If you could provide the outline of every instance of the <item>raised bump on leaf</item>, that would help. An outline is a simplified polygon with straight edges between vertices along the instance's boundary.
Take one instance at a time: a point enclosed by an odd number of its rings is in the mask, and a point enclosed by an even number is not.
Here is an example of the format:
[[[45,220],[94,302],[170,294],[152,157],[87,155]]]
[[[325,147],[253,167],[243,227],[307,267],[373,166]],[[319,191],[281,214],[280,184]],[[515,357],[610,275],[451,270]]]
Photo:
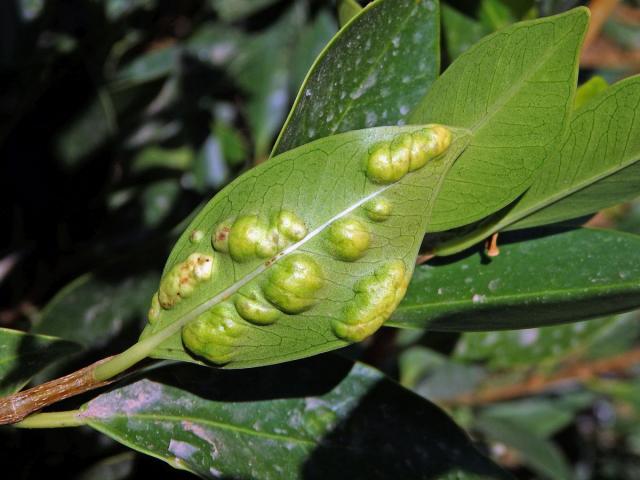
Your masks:
[[[229,235],[233,224],[236,218],[228,218],[217,225],[212,235],[212,244],[214,249],[220,252],[227,253],[229,250]]]
[[[329,249],[334,256],[342,260],[351,261],[357,260],[363,256],[369,246],[371,235],[368,226],[360,220],[352,217],[338,219],[329,228],[328,235]]]
[[[261,325],[266,325],[274,323],[280,316],[281,312],[268,303],[266,299],[262,295],[259,290],[255,289],[250,292],[245,294],[240,293],[235,296],[234,303],[237,311],[244,319],[250,322]]]
[[[425,165],[427,161],[440,155],[446,151],[450,145],[452,140],[452,135],[449,129],[440,125],[434,125],[416,132],[412,134],[411,156],[410,171],[417,170]]]
[[[400,260],[395,260],[378,269],[373,275],[358,281],[354,287],[355,297],[345,309],[341,318],[332,320],[332,328],[337,337],[347,341],[354,342],[360,341],[377,331],[390,316],[404,296],[408,285],[409,277],[405,264]]]
[[[281,210],[274,218],[272,223],[274,228],[290,242],[279,242],[280,248],[285,248],[289,243],[298,241],[304,238],[307,234],[307,228],[303,220],[294,213],[287,210]]]
[[[277,251],[277,244],[275,238],[270,234],[267,223],[257,215],[245,215],[240,217],[233,223],[229,236],[229,252],[234,260],[241,262],[252,260],[257,257],[264,258],[274,255]]]
[[[158,292],[155,292],[153,295],[148,313],[148,319],[149,323],[153,324],[154,322],[158,320],[161,312],[161,306],[159,302],[158,296]]]
[[[171,308],[183,298],[189,297],[200,282],[208,280],[213,275],[214,261],[214,256],[197,253],[192,253],[186,260],[175,265],[161,280],[158,295],[159,304],[165,309]]]
[[[432,125],[421,130],[408,134],[401,134],[391,141],[379,144],[372,149],[367,160],[366,171],[368,177],[371,181],[382,184],[395,182],[399,180],[410,171],[418,169],[425,165],[427,161],[445,152],[451,143],[452,135],[449,129],[440,125]]]
[[[182,330],[182,339],[185,346],[194,354],[216,364],[224,364],[230,362],[236,353],[238,344],[248,327],[242,320],[232,304],[222,303],[205,312],[189,323]]]
[[[217,226],[212,238],[214,249],[224,252],[228,251],[235,261],[244,262],[260,258],[269,258],[293,243],[302,239],[307,233],[307,228],[303,220],[294,213],[287,210],[281,210],[271,218],[270,224],[262,217],[258,215],[244,215],[232,220],[228,219]]]
[[[194,243],[199,243],[204,237],[204,232],[201,230],[196,230],[192,231],[189,237],[190,242],[196,244]]]
[[[317,293],[324,285],[323,273],[321,267],[309,254],[296,253],[287,256],[272,266],[263,289],[266,299],[284,312],[292,314],[306,311],[318,302]]]
[[[384,198],[376,197],[365,204],[364,208],[368,217],[372,220],[378,222],[382,222],[386,220],[390,217],[392,209],[390,202]]]

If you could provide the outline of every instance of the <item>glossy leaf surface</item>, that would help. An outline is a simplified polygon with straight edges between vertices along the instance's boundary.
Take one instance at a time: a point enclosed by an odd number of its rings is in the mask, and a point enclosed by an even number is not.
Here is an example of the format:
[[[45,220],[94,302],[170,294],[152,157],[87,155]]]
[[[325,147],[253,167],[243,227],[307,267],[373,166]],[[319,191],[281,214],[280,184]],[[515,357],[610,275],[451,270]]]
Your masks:
[[[80,347],[78,344],[50,336],[28,334],[20,331],[0,328],[0,397],[19,391],[29,380],[33,376],[54,362],[79,351]]]
[[[375,175],[396,172],[384,167],[373,171],[371,165],[378,148],[398,144],[434,129],[422,127],[384,127],[345,133],[319,140],[285,153],[245,173],[212,199],[193,221],[174,247],[165,268],[154,313],[141,338],[166,332],[176,332],[152,354],[161,358],[195,360],[184,349],[182,340],[217,345],[206,352],[208,359],[232,368],[262,365],[304,357],[340,347],[371,334],[393,309],[411,275],[425,225],[424,208],[438,192],[439,181],[464,148],[469,136],[463,131],[452,128],[452,144],[444,154],[400,178],[383,180]],[[282,214],[301,224],[302,234],[267,253],[261,252],[263,244],[251,239]],[[179,277],[196,257],[207,263],[207,279],[191,285],[185,299],[177,292]],[[261,318],[251,318],[243,309],[247,300],[260,303]],[[204,327],[204,312],[215,317],[210,319],[218,327]],[[180,328],[199,316],[180,337]],[[201,345],[195,348],[198,354],[209,346]],[[289,238],[282,232],[278,242]],[[211,310],[219,303],[224,310]],[[371,206],[384,208],[374,212]]]
[[[206,478],[299,479],[349,478],[353,479],[422,478],[430,480],[456,478],[504,478],[497,467],[477,452],[466,435],[437,407],[389,380],[372,368],[333,356],[322,356],[300,362],[239,372],[229,371],[213,371],[196,366],[174,365],[152,373],[150,377],[99,396],[84,407],[81,416],[89,425],[130,447]]]
[[[545,159],[554,154],[573,107],[573,97],[577,78],[577,58],[588,21],[588,10],[577,9],[561,15],[516,24],[485,38],[457,59],[438,80],[409,116],[409,123],[443,123],[469,128],[474,134],[469,146],[447,176],[433,209],[427,231],[443,231],[477,221],[512,202],[530,186]],[[472,205],[467,203],[470,198],[476,202]]]
[[[640,265],[629,260],[636,257],[640,247],[640,238],[634,235],[602,230],[580,229],[515,243],[501,244],[499,256],[489,260],[483,254],[478,253],[455,260],[417,267],[405,298],[387,325],[402,327],[462,331],[526,328],[576,321],[640,307]]]
[[[438,2],[430,0],[379,0],[369,4],[363,11],[338,33],[320,55],[310,70],[273,150],[273,155],[284,152],[313,140],[342,132],[376,126],[393,125],[403,120],[417,100],[423,96],[439,73],[439,23]]]

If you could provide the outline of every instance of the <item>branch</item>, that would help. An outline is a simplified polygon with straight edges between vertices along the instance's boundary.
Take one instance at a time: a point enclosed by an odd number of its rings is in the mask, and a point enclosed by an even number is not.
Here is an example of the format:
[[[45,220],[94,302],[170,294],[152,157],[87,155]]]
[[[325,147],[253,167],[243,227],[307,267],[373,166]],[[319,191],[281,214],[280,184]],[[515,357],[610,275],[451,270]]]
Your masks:
[[[112,383],[114,380],[97,381],[93,374],[97,366],[106,362],[113,357],[108,357],[68,375],[0,399],[0,425],[19,422],[32,413],[52,404],[62,400]]]
[[[476,406],[514,399],[516,398],[534,395],[562,386],[585,382],[604,374],[623,374],[634,365],[640,363],[640,348],[613,357],[589,362],[571,365],[550,376],[535,374],[521,383],[499,387],[495,387],[482,390],[469,394],[462,395],[445,402],[448,406]]]

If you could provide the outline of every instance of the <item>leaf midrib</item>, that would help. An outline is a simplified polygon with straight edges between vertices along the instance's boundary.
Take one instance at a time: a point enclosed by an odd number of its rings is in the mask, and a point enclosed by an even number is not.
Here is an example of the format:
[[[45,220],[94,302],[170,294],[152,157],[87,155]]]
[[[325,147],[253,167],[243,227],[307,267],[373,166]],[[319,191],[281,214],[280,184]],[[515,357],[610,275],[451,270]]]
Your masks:
[[[148,420],[158,420],[178,424],[182,424],[182,422],[189,422],[209,427],[216,428],[233,432],[267,439],[285,442],[292,442],[302,444],[309,446],[316,446],[318,443],[308,439],[293,437],[275,433],[261,432],[244,427],[226,423],[218,422],[212,420],[180,415],[148,413],[143,413],[125,414],[118,413],[109,415],[106,422],[102,418],[85,416],[87,423],[91,424],[95,423],[107,425],[112,421],[119,419],[124,419],[129,420],[133,419]]]

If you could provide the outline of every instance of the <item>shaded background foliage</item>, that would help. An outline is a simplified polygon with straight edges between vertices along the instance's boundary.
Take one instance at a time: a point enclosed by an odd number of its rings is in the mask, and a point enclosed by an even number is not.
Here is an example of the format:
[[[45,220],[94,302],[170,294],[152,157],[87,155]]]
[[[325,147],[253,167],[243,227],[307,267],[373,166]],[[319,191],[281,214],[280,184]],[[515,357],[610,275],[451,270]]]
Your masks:
[[[191,212],[241,172],[264,160],[312,61],[338,29],[335,3],[318,0],[186,0],[102,0],[80,1],[11,0],[0,3],[0,220],[4,227],[0,243],[0,326],[64,337],[81,345],[83,351],[48,369],[39,379],[121,350],[136,339],[168,251]],[[640,475],[640,422],[637,313],[578,324],[501,333],[445,333],[384,330],[367,343],[350,348],[347,353],[376,365],[419,394],[446,406],[460,425],[470,429],[486,451],[521,478],[635,478]],[[83,429],[35,433],[2,429],[2,464],[22,479],[59,473],[70,478],[131,478],[158,473],[173,478],[190,478],[153,459],[130,452],[102,435]],[[482,36],[518,20],[560,12],[579,4],[573,0],[554,1],[459,0],[443,5],[443,68]],[[582,57],[581,80],[597,74],[611,82],[640,71],[640,7],[634,2],[619,3]],[[640,204],[634,203],[601,212],[591,223],[640,234]],[[594,11],[611,2],[591,2]]]

